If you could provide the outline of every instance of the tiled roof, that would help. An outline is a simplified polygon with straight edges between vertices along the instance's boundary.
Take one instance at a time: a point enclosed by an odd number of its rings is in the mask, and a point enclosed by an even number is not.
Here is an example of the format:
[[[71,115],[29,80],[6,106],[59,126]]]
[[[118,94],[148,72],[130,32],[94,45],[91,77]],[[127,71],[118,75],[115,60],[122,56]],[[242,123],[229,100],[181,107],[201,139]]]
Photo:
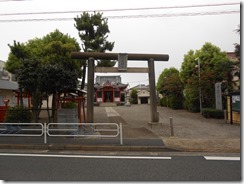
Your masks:
[[[15,82],[10,81],[6,80],[1,80],[0,78],[0,89],[15,90],[19,89],[18,88],[18,84]]]
[[[110,83],[110,81],[106,80],[108,81],[101,83],[103,84],[97,83],[94,84],[94,88],[98,89],[108,86],[110,86],[114,88],[124,88],[124,89],[129,85],[127,84],[123,84],[119,82],[117,83],[114,82]]]

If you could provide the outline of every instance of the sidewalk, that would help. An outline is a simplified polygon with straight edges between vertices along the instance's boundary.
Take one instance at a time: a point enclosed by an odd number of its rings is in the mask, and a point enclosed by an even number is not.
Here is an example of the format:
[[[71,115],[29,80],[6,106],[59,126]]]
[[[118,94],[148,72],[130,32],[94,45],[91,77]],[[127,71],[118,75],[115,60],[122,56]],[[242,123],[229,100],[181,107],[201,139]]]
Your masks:
[[[44,144],[43,137],[0,137],[0,149],[6,149],[10,148],[21,149],[39,149],[62,150],[74,150],[107,151],[182,151],[186,152],[190,151],[199,152],[227,152],[240,153],[240,125],[231,125],[222,120],[210,119],[206,119],[198,113],[191,113],[184,110],[174,110],[163,107],[158,107],[160,118],[159,124],[152,127],[148,124],[150,120],[150,105],[133,105],[129,107],[122,106],[112,107],[94,107],[94,123],[122,123],[123,129],[123,144],[121,147],[119,138],[109,139],[94,139],[74,138],[52,137],[48,137],[47,142],[49,144]],[[169,120],[171,116],[173,119],[173,125],[174,135],[172,138]]]

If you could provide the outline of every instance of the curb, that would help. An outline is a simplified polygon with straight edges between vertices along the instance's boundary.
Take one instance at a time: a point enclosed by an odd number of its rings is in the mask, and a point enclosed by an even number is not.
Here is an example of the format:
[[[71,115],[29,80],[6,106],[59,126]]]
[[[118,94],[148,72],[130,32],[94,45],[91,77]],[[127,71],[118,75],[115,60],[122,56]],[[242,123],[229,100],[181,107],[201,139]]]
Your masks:
[[[30,144],[0,144],[0,149],[23,149],[42,150],[72,150],[79,151],[77,150],[84,151],[140,151],[159,152],[157,151],[164,152],[179,152],[180,150],[163,146],[120,146],[100,145],[82,145],[62,144],[56,144],[42,145],[34,144],[36,145]]]

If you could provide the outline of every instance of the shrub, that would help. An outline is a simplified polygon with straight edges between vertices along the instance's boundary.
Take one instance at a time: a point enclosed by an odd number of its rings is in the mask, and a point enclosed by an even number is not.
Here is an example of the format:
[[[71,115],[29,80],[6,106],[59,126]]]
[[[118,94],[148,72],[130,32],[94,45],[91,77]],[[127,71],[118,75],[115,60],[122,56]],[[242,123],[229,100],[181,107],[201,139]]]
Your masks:
[[[206,118],[210,118],[223,119],[224,117],[224,111],[222,110],[218,110],[211,108],[203,108],[202,111],[202,115]]]
[[[179,97],[172,95],[168,95],[170,96],[166,96],[160,99],[160,105],[166,107],[168,107],[174,109],[182,109],[183,107],[183,98],[179,98]]]
[[[63,107],[63,108],[68,109],[72,109],[77,108],[77,103],[73,102],[66,102]]]
[[[168,106],[173,109],[182,109],[183,107],[183,102],[182,104],[183,98],[182,97],[174,96],[176,95],[172,95],[170,96],[169,97],[168,102]]]
[[[164,97],[160,99],[160,106],[167,106],[166,103],[166,98]]]
[[[9,123],[30,123],[31,121],[31,116],[32,118],[31,112],[30,110],[23,106],[16,106],[14,107],[9,107],[6,114],[4,121],[4,122]]]

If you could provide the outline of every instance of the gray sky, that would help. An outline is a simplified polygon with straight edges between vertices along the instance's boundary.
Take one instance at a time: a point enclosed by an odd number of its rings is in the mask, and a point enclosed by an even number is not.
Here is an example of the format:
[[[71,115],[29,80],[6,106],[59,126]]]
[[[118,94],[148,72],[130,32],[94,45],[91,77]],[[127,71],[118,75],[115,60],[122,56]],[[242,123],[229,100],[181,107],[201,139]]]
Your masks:
[[[83,11],[108,10],[127,9],[123,11],[104,11],[104,17],[108,17],[108,23],[110,31],[108,40],[116,42],[113,52],[124,53],[136,53],[169,54],[169,62],[155,62],[155,68],[156,80],[165,68],[173,67],[180,69],[184,56],[190,49],[195,50],[201,48],[205,42],[210,42],[219,47],[223,51],[234,51],[234,43],[240,43],[240,36],[234,31],[240,24],[240,5],[222,5],[228,3],[238,3],[241,1],[233,0],[154,0],[55,0],[25,0],[27,1],[0,0],[0,60],[7,61],[9,50],[8,44],[12,44],[14,40],[21,42],[25,42],[36,37],[40,38],[57,29],[64,33],[76,38],[79,43],[81,42],[78,36],[78,32],[74,26],[73,18],[80,14]],[[129,83],[131,88],[138,84],[148,84],[148,74],[126,74],[118,73],[106,75],[121,75],[123,83]],[[17,22],[16,19],[46,19],[49,18],[72,18],[65,21],[31,21]],[[62,11],[66,13],[44,14],[10,15],[5,15],[12,13],[56,12]],[[147,67],[147,62],[137,62],[129,61],[128,66]],[[16,20],[12,22],[3,22],[3,20]],[[160,9],[142,9],[145,8],[155,8],[156,6]],[[208,5],[206,6],[191,7],[197,5]],[[67,13],[71,11],[77,11],[74,13]],[[128,10],[142,8],[139,10]],[[95,74],[99,76],[105,74]]]

